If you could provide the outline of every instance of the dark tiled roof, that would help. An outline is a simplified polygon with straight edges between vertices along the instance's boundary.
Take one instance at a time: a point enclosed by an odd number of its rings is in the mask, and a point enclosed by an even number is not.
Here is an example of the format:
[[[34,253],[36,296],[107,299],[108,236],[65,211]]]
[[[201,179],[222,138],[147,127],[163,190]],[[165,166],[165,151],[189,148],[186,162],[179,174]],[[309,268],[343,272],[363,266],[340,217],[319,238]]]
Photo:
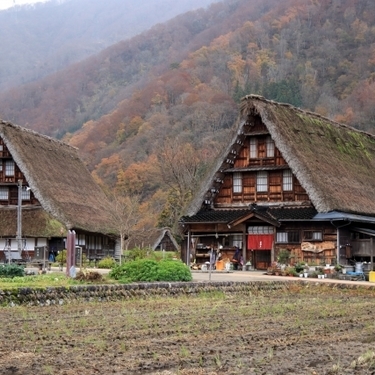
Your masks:
[[[311,220],[317,213],[316,209],[312,207],[308,207],[290,208],[283,207],[281,208],[270,208],[268,209],[268,213],[273,217],[279,221],[290,220]]]
[[[252,210],[248,209],[239,209],[235,210],[200,210],[196,215],[190,216],[185,216],[181,218],[181,222],[190,223],[200,222],[221,223],[227,223],[238,219],[252,212]]]
[[[204,223],[227,223],[238,220],[242,217],[253,213],[261,218],[263,217],[266,221],[305,220],[311,220],[316,215],[317,211],[312,207],[279,207],[257,206],[256,207],[247,209],[215,210],[201,210],[195,215],[182,217],[181,222],[188,223],[195,223],[199,222]]]

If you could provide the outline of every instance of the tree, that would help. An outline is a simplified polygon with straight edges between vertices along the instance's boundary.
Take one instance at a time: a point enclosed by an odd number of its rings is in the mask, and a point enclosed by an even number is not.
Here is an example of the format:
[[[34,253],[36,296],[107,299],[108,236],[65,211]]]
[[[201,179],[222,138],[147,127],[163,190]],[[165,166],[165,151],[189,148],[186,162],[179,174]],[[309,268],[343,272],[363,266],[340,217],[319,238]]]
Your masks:
[[[128,249],[129,243],[137,237],[142,230],[139,229],[138,224],[141,218],[140,206],[139,197],[134,195],[135,196],[125,196],[117,194],[113,194],[111,198],[114,207],[111,213],[114,228],[117,230],[120,237],[120,242],[121,256],[123,253],[123,251]]]
[[[176,231],[177,222],[184,208],[191,198],[193,191],[196,189],[205,169],[205,157],[189,143],[184,143],[179,140],[167,139],[158,155],[159,164],[163,179],[165,183],[169,188],[168,198],[163,210],[159,218],[159,225],[169,225]]]

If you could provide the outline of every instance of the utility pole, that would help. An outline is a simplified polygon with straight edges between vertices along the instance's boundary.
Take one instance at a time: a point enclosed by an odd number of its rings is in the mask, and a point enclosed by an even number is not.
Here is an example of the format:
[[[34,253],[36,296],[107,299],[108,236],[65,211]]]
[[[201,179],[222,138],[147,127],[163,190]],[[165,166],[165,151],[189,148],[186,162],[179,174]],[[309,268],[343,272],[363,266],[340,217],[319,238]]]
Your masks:
[[[20,178],[18,181],[18,196],[17,217],[17,233],[16,237],[17,243],[17,247],[20,257],[22,253],[22,181]]]

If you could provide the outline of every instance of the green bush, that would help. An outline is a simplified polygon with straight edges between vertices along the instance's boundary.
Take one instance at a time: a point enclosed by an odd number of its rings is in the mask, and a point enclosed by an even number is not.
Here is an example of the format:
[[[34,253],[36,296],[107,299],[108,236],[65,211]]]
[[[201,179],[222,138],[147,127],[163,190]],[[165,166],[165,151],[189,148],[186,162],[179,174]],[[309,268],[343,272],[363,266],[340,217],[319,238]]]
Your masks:
[[[145,259],[149,257],[149,255],[153,250],[149,248],[143,248],[137,247],[132,249],[123,251],[123,255],[124,261],[134,261],[140,259]]]
[[[67,251],[65,248],[64,250],[60,251],[55,258],[55,261],[61,264],[65,264],[67,260]]]
[[[0,278],[9,278],[20,277],[24,276],[24,268],[25,267],[14,264],[5,264],[0,266]]]
[[[159,262],[158,281],[192,281],[192,276],[190,270],[183,262],[176,260],[163,260]]]
[[[116,262],[113,258],[109,257],[105,257],[98,262],[97,267],[103,269],[109,269],[113,268],[116,264]]]
[[[180,257],[178,252],[166,251],[152,251],[149,255],[151,259],[153,259],[157,261],[166,260],[179,259],[179,257]]]
[[[185,264],[180,261],[172,260],[165,260],[157,261],[150,259],[141,259],[130,262],[126,262],[121,265],[117,265],[109,272],[109,277],[126,283],[135,282],[171,281],[191,281],[192,278],[190,270]]]

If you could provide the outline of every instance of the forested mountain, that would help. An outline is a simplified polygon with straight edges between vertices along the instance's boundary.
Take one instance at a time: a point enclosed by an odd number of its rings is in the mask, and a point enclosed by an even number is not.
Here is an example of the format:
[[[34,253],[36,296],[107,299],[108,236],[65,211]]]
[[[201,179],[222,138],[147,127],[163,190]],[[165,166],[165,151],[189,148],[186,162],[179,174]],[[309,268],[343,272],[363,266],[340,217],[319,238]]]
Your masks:
[[[370,0],[229,0],[212,5],[208,9],[187,13],[149,30],[129,40],[114,45],[99,54],[45,79],[7,92],[0,97],[0,116],[53,136],[61,136],[80,149],[96,179],[109,189],[140,199],[140,210],[144,212],[142,225],[173,225],[207,167],[221,148],[237,115],[237,103],[241,96],[252,93],[314,111],[338,121],[372,132],[375,128],[374,82],[375,50],[375,3]]]
[[[206,6],[215,0],[144,0],[140,1],[128,0],[50,0],[49,2],[32,5],[16,6],[4,11],[0,11],[0,68],[0,90],[39,79],[49,74],[100,51],[113,44],[136,35],[158,23],[164,22],[184,12]]]

